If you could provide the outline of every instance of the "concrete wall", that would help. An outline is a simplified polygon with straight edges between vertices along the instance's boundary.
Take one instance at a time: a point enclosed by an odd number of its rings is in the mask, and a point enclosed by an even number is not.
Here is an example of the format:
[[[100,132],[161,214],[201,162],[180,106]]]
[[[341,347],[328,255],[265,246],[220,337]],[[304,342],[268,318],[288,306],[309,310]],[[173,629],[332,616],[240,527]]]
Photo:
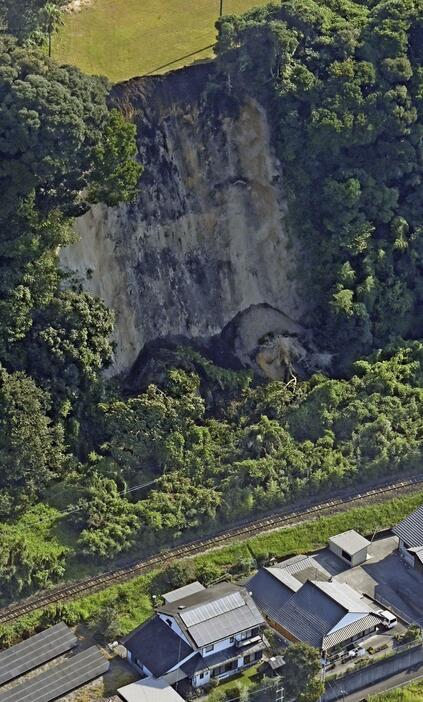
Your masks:
[[[408,551],[402,539],[400,539],[399,542],[399,551],[402,558],[404,558],[405,562],[409,565],[413,567],[415,566],[415,560],[416,560],[414,555]]]
[[[329,550],[340,558],[349,565],[353,567],[361,564],[366,561],[367,557],[367,547],[362,549],[351,556],[351,560],[343,556],[343,552],[341,548],[336,544],[329,540]]]
[[[367,546],[356,553],[352,556],[352,566],[356,566],[361,564],[365,562],[367,558]]]
[[[354,672],[337,680],[326,683],[326,691],[323,697],[323,702],[332,702],[359,690],[375,684],[380,681],[391,677],[404,670],[423,663],[423,646],[420,644],[412,648],[396,655]]]

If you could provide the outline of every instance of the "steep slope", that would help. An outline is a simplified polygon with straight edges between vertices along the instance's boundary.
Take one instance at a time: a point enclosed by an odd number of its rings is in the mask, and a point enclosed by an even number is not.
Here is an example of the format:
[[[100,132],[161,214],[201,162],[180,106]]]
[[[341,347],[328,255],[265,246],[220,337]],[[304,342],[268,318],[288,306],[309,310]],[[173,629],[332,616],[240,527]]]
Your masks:
[[[266,113],[258,103],[249,99],[239,109],[229,98],[213,98],[213,65],[199,65],[161,77],[136,79],[115,87],[115,98],[124,112],[137,123],[140,159],[146,165],[137,202],[114,209],[97,206],[75,222],[80,242],[62,252],[62,267],[75,271],[84,288],[100,296],[116,313],[114,373],[128,369],[146,342],[166,337],[207,338],[219,333],[240,312],[244,329],[249,327],[244,311],[252,310],[248,341],[251,347],[266,333],[294,332],[305,308],[295,281],[295,265],[300,253],[287,236],[286,205],[283,195],[281,164],[272,151]]]

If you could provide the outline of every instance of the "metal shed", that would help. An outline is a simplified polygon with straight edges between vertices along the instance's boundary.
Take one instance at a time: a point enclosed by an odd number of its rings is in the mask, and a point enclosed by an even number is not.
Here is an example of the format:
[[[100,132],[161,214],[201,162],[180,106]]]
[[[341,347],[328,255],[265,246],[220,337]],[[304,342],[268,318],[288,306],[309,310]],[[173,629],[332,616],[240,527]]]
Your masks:
[[[334,536],[329,539],[329,550],[346,562],[352,567],[359,565],[366,561],[368,553],[368,547],[370,546],[370,542],[353,529],[349,530]]]

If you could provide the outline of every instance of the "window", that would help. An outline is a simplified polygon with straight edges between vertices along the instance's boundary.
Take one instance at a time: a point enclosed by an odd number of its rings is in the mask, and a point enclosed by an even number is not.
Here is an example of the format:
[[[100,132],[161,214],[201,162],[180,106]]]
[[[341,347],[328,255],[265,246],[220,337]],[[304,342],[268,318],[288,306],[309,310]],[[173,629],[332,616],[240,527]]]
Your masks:
[[[231,636],[229,640],[230,643],[233,643],[235,639],[235,638],[234,636]]]
[[[199,679],[203,679],[204,677],[204,672],[201,672],[199,675]]]
[[[214,650],[214,644],[211,644],[205,647],[205,651],[206,653],[210,652]]]
[[[244,656],[243,660],[243,664],[246,665],[250,663],[251,659],[251,655],[249,654],[245,656]]]
[[[342,557],[346,560],[350,562],[352,561],[352,559],[351,555],[346,552],[347,551],[342,550]]]

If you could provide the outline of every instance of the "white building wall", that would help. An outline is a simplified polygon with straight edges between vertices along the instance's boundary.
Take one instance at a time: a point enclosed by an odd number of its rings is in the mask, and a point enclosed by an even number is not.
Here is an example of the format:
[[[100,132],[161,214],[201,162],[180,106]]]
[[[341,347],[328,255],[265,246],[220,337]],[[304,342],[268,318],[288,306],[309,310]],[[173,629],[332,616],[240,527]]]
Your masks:
[[[224,650],[233,646],[235,642],[235,638],[231,641],[230,637],[221,641],[215,642],[213,650],[207,652],[205,647],[202,649],[201,654],[203,658],[205,658],[218,652]]]
[[[192,682],[193,687],[195,688],[204,686],[210,682],[210,671],[203,671],[203,677],[201,678],[199,673],[198,673],[193,677]]]
[[[181,638],[189,645],[191,645],[190,643],[173,617],[160,613],[158,613],[159,618],[167,625]]]

